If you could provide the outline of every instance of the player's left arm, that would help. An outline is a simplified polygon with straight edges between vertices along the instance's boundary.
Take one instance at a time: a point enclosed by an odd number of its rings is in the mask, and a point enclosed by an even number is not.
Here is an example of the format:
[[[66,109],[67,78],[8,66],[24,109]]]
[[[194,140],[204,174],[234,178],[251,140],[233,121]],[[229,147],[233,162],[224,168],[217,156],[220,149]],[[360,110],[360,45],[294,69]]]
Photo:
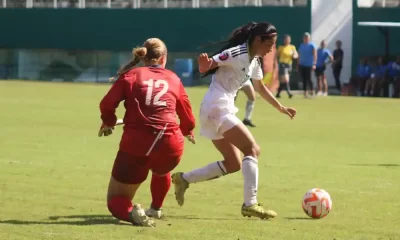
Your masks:
[[[332,53],[328,50],[327,49],[328,60],[327,64],[332,63],[334,60]]]
[[[296,110],[292,108],[288,108],[283,106],[274,96],[267,87],[263,84],[261,80],[263,75],[261,67],[256,67],[253,71],[252,77],[255,90],[256,91],[260,94],[263,99],[265,100],[282,113],[287,115],[292,119],[294,118],[296,114]]]
[[[179,98],[177,99],[176,106],[176,110],[178,117],[179,115],[180,123],[180,129],[183,135],[187,137],[192,143],[195,143],[194,137],[193,130],[195,127],[195,118],[193,114],[192,108],[188,96],[182,83],[179,81],[180,85]]]
[[[292,58],[294,59],[298,59],[299,55],[297,51],[295,46],[293,44],[292,46],[293,54]]]
[[[316,68],[317,56],[317,50],[314,44],[312,44],[313,47],[312,52],[314,61],[313,62],[313,67],[311,68],[315,69]]]

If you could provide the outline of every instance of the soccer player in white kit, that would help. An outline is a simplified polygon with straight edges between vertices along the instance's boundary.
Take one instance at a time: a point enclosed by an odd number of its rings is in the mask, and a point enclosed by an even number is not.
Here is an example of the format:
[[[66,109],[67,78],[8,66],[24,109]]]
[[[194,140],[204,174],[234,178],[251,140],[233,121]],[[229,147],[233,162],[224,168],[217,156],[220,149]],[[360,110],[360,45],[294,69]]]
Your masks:
[[[258,180],[258,157],[260,153],[260,149],[249,130],[235,115],[237,109],[234,104],[235,95],[243,84],[252,77],[255,89],[264,99],[282,113],[288,115],[292,120],[296,114],[295,109],[282,106],[262,82],[263,75],[260,63],[260,57],[271,51],[276,41],[277,35],[276,27],[269,23],[264,22],[260,23],[250,23],[237,30],[220,53],[210,58],[204,53],[199,55],[198,60],[200,73],[214,73],[211,84],[202,102],[200,112],[200,134],[212,140],[213,144],[221,153],[224,159],[210,164],[204,167],[184,173],[179,172],[172,175],[172,181],[175,187],[175,194],[178,204],[182,206],[184,202],[184,194],[189,184],[211,180],[242,169],[244,181],[244,202],[241,208],[242,215],[249,217],[253,216],[263,219],[277,217],[276,211],[264,209],[257,200]],[[245,156],[241,159],[241,151]]]

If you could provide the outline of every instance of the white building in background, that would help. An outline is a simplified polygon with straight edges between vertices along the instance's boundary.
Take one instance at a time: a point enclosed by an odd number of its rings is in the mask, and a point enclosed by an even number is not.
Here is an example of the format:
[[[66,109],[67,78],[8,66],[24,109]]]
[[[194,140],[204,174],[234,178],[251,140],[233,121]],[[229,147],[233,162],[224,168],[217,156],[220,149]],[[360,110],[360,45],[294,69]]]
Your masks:
[[[344,53],[343,66],[341,74],[341,83],[347,83],[351,77],[352,57],[353,20],[353,1],[349,0],[311,0],[311,15],[312,13],[311,22],[312,22],[311,31],[312,41],[318,46],[323,39],[327,42],[327,48],[333,52],[336,47],[335,44],[336,40],[342,40],[342,48]],[[327,77],[328,85],[333,86],[336,84],[332,72],[332,68],[328,66],[325,73]],[[359,0],[359,2],[364,2],[372,5],[375,0]]]

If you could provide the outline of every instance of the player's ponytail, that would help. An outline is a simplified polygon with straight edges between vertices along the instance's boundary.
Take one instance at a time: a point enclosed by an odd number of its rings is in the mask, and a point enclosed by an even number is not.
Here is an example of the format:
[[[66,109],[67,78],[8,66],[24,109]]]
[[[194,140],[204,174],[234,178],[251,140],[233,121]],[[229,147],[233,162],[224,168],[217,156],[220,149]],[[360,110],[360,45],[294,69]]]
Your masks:
[[[261,40],[264,41],[272,36],[275,36],[277,32],[275,27],[272,24],[265,22],[258,23],[254,22],[250,22],[243,26],[236,28],[231,35],[228,40],[218,43],[221,44],[225,44],[221,49],[212,55],[215,55],[222,52],[227,49],[243,44],[247,42],[250,46],[256,36],[261,36]],[[207,75],[213,74],[217,71],[218,67],[206,72],[202,77],[209,76]]]
[[[110,81],[113,81],[129,71],[134,67],[142,60],[146,65],[152,65],[157,64],[161,57],[167,55],[167,50],[166,46],[163,41],[157,38],[150,38],[145,41],[142,47],[133,48],[132,55],[133,56],[132,60],[118,70],[116,77],[110,78]]]

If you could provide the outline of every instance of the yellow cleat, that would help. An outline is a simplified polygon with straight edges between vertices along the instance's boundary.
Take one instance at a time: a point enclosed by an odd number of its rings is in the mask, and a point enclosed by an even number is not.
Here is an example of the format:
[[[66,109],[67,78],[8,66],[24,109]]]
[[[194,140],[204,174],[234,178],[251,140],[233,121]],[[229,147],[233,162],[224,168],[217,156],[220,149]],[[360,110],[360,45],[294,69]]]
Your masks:
[[[245,204],[242,205],[241,212],[244,217],[257,217],[261,219],[265,219],[274,218],[278,215],[277,214],[275,211],[271,210],[267,210],[263,208],[261,203],[258,203],[251,206],[245,206]]]
[[[184,195],[187,188],[189,188],[189,184],[182,176],[183,173],[182,172],[178,172],[173,174],[172,175],[172,183],[174,184],[175,190],[175,197],[178,203],[178,205],[183,206],[184,202]]]

